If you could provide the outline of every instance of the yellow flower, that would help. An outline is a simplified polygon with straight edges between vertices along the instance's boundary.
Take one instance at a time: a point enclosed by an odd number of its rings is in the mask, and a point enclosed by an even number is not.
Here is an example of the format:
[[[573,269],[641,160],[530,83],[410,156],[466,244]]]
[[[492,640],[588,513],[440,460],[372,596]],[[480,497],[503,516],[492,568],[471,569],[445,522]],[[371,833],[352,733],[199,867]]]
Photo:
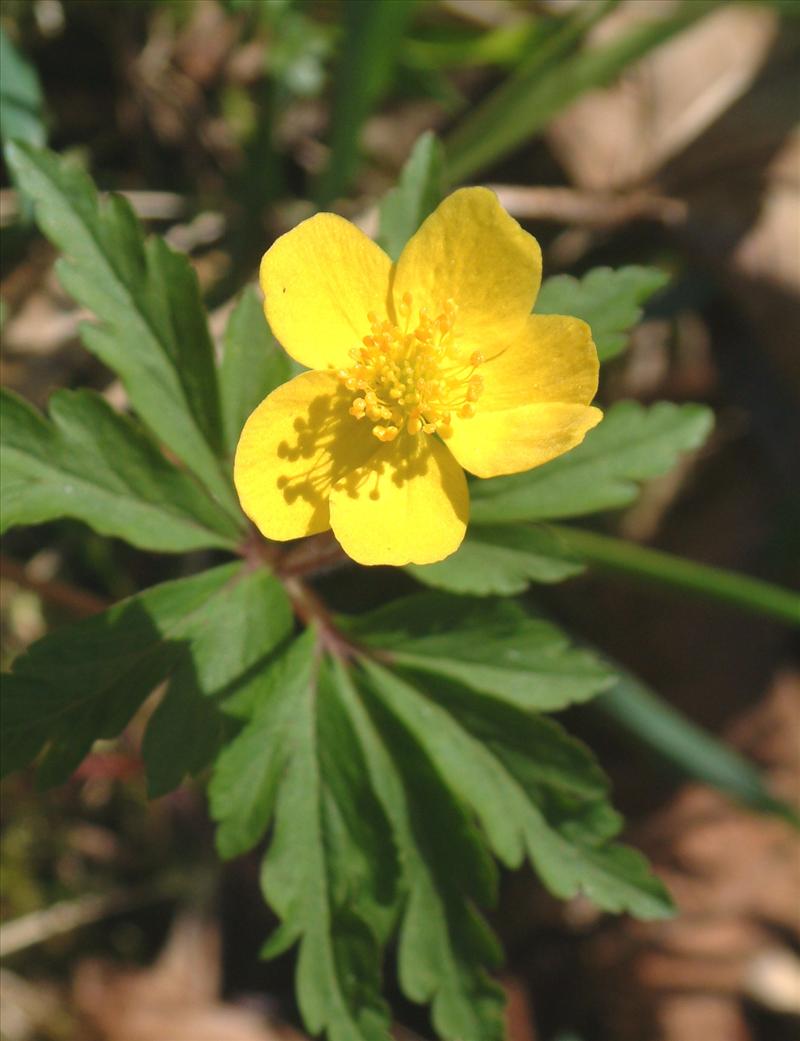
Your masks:
[[[310,369],[272,392],[247,419],[236,452],[234,478],[243,509],[266,537],[282,541],[331,529],[349,556],[364,564],[432,563],[456,551],[464,536],[469,512],[468,487],[462,467],[482,478],[525,471],[570,450],[603,416],[591,403],[597,388],[598,358],[588,325],[575,318],[530,314],[542,279],[539,244],[502,209],[495,195],[485,188],[467,188],[450,195],[412,237],[396,264],[354,225],[331,213],[317,214],[278,239],[265,255],[260,268],[266,315],[275,336],[291,356]]]

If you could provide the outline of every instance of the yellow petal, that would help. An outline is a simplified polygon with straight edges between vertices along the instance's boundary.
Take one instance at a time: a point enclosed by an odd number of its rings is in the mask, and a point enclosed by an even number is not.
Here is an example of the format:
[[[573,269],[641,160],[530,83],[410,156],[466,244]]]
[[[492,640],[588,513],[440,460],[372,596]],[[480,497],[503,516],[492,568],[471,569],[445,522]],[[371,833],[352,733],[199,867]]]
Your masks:
[[[553,315],[530,315],[519,336],[503,351],[480,366],[479,372],[484,380],[484,389],[478,404],[479,411],[496,410],[543,402],[560,402],[587,405],[593,400],[598,385],[599,361],[589,325],[579,319]]]
[[[441,441],[426,436],[412,437],[404,435],[394,443],[382,446],[369,462],[332,490],[330,497],[330,518],[334,533],[348,555],[360,563],[369,565],[386,564],[398,565],[432,563],[443,559],[455,551],[463,540],[469,513],[469,498],[465,475]]]
[[[603,414],[597,408],[565,403],[542,403],[495,411],[478,411],[474,417],[453,423],[453,431],[446,444],[460,464],[473,474],[485,478],[524,471],[547,462],[579,444],[589,430],[600,422]]]
[[[250,415],[240,437],[234,463],[234,480],[243,510],[267,538],[286,540],[326,530],[330,527],[328,497],[332,483],[365,463],[378,446],[366,422],[356,420],[347,412],[352,395],[343,393],[335,375],[310,371],[295,378],[272,392]]]
[[[368,311],[375,311],[382,319],[387,314],[391,261],[382,250],[350,222],[334,214],[320,213],[304,221],[276,241],[263,257],[259,277],[265,297],[265,313],[273,333],[288,353],[303,365],[317,369],[346,367],[353,363],[347,351],[360,345],[362,337],[369,333]]]
[[[538,292],[541,276],[541,251],[535,239],[504,211],[494,193],[484,188],[464,188],[446,198],[409,241],[398,260],[393,285],[394,300],[398,307],[406,291],[412,295],[414,308],[426,306],[434,317],[441,313],[449,297],[459,306],[454,332],[459,343],[482,349],[490,344],[504,343],[516,336],[530,312]]]

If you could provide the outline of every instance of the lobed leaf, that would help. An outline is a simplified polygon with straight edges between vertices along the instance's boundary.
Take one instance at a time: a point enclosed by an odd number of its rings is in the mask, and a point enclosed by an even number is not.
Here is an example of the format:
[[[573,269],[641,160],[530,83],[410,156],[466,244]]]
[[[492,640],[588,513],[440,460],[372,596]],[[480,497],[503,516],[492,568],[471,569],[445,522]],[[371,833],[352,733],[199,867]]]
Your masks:
[[[693,404],[677,405],[663,401],[646,408],[633,401],[623,401],[611,407],[602,422],[587,435],[583,443],[568,453],[527,473],[475,482],[472,486],[472,522],[478,525],[494,525],[583,515],[627,505],[636,498],[638,482],[667,472],[681,453],[697,448],[707,437],[713,423],[713,414],[707,407]]]
[[[230,855],[252,845],[275,812],[274,834],[263,865],[262,880],[265,897],[283,921],[263,951],[269,957],[300,941],[296,982],[298,1001],[306,1024],[313,1034],[325,1030],[332,1041],[384,1041],[389,1027],[388,1010],[380,997],[379,954],[393,919],[398,867],[381,805],[373,794],[356,735],[340,702],[330,665],[319,658],[313,631],[307,631],[292,647],[264,684],[250,723],[220,757],[211,786],[211,811],[220,823],[218,839],[222,855]]]
[[[241,572],[227,590],[223,590],[213,606],[214,616],[206,627],[193,633],[190,654],[183,655],[171,676],[166,693],[149,721],[142,747],[150,796],[159,796],[178,786],[186,775],[195,775],[213,760],[220,748],[240,727],[230,717],[241,718],[244,708],[258,697],[263,677],[290,637],[293,623],[290,605],[280,582],[264,570]]]
[[[67,516],[83,521],[102,534],[121,538],[140,548],[161,552],[180,552],[209,547],[232,549],[239,533],[231,519],[190,476],[167,461],[156,445],[133,420],[115,412],[102,397],[89,390],[56,392],[50,399],[50,422],[19,397],[5,390],[0,391],[0,465],[4,474],[0,494],[0,531],[19,524],[35,524]]]
[[[528,711],[553,711],[592,697],[612,684],[614,675],[591,654],[571,647],[566,636],[549,622],[527,616],[516,604],[506,601],[474,601],[432,592],[405,597],[349,623],[350,636],[368,647],[380,649],[392,664],[409,674],[453,679],[476,693],[486,694]]]
[[[443,561],[430,565],[410,565],[405,569],[423,584],[454,593],[479,596],[498,595],[514,595],[525,591],[531,582],[548,583],[559,582],[583,571],[585,565],[564,549],[549,530],[519,525],[471,525],[459,550]]]
[[[225,447],[229,454],[233,454],[245,422],[255,407],[273,390],[288,380],[293,372],[291,360],[277,343],[269,330],[258,290],[253,285],[244,290],[229,318],[225,333],[219,379]]]
[[[247,573],[238,562],[211,569],[199,575],[158,585],[119,603],[103,613],[45,636],[15,661],[12,672],[4,676],[0,722],[3,773],[26,766],[47,746],[38,776],[44,785],[65,781],[98,739],[116,737],[154,687],[179,669],[184,686],[190,678],[198,698],[231,694],[250,679],[249,671],[287,634],[291,618],[287,599],[277,581],[265,572]],[[163,770],[182,776],[181,764],[192,761],[195,751],[187,745],[185,728],[171,730],[171,740],[159,737],[159,755],[168,755],[174,762],[156,764],[156,790],[164,791]],[[248,612],[259,600],[271,605],[266,626],[263,612],[251,620]]]
[[[641,918],[656,918],[671,915],[671,902],[661,883],[650,872],[641,854],[609,841],[621,823],[606,804],[604,781],[589,753],[550,721],[534,743],[532,729],[545,722],[506,704],[499,709],[493,698],[479,699],[458,684],[429,686],[419,691],[375,664],[363,663],[368,688],[378,695],[425,751],[443,780],[475,813],[495,854],[508,866],[517,867],[524,854],[550,890],[563,899],[582,892],[604,909],[615,911],[627,910]]]
[[[126,200],[113,195],[102,206],[90,178],[55,155],[17,142],[7,146],[7,157],[22,190],[34,200],[37,220],[44,233],[64,254],[57,271],[66,290],[100,319],[100,324],[82,326],[84,344],[122,378],[134,409],[155,435],[187,465],[232,517],[243,523],[229,479],[216,459],[224,447],[214,354],[195,275],[187,258],[174,252],[159,238],[144,240],[142,229]]]
[[[428,131],[418,138],[409,157],[402,170],[397,185],[384,196],[379,208],[380,220],[377,242],[396,261],[406,243],[442,200],[444,193],[444,156],[441,144],[434,134]]]
[[[619,354],[626,347],[628,330],[641,319],[641,303],[668,282],[668,275],[658,269],[635,265],[614,269],[601,267],[591,270],[580,280],[568,275],[553,276],[543,282],[535,307],[536,313],[570,315],[583,319],[590,325],[601,362],[607,361]]]

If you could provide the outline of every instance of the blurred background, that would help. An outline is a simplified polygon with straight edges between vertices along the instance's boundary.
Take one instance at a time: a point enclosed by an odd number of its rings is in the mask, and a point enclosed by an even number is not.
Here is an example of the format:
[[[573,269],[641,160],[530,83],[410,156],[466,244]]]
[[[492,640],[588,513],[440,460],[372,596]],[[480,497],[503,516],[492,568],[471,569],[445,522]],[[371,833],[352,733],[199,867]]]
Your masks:
[[[602,398],[707,402],[718,412],[713,439],[669,476],[648,484],[634,507],[608,520],[608,531],[682,555],[792,586],[800,585],[800,60],[800,5],[794,0],[221,0],[1,0],[0,109],[3,136],[46,143],[88,169],[103,190],[125,191],[143,222],[192,256],[218,336],[240,288],[254,279],[260,256],[274,238],[320,207],[335,209],[373,233],[378,199],[392,186],[418,135],[432,129],[444,141],[449,184],[486,183],[544,247],[545,274],[635,263],[661,266],[672,280],[649,304],[627,350],[605,370]],[[68,785],[42,796],[26,774],[3,784],[0,844],[0,1013],[5,1041],[256,1041],[303,1037],[292,993],[292,958],[260,963],[257,952],[272,923],[258,891],[258,852],[220,867],[200,785],[147,803],[138,754],[143,715],[118,742],[95,751]],[[800,1014],[800,853],[795,832],[782,821],[753,813],[692,778],[688,745],[680,775],[667,754],[589,708],[569,712],[569,723],[599,754],[634,842],[647,851],[682,910],[673,922],[643,925],[599,915],[586,901],[560,905],[526,872],[507,877],[492,921],[506,945],[510,1041],[782,1041],[796,1036]],[[772,793],[800,806],[800,650],[796,636],[778,624],[614,578],[589,576],[546,591],[545,606],[578,636],[603,648],[687,717],[740,750],[759,767]],[[4,666],[33,639],[155,582],[196,569],[197,559],[150,556],[66,521],[10,533],[2,548],[2,657]],[[79,312],[57,284],[54,249],[34,230],[28,205],[2,173],[2,381],[41,406],[57,387],[90,385],[120,404],[125,392],[78,340]],[[345,572],[321,586],[343,608],[411,579],[373,570],[366,578]],[[390,990],[401,1040],[431,1037],[425,1015]]]

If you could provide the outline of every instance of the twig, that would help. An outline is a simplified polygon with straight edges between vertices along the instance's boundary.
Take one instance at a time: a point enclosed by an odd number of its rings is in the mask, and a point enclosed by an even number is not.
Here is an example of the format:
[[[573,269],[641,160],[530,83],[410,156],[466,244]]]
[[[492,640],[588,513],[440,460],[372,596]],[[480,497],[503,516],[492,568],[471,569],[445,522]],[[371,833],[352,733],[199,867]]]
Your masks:
[[[31,576],[24,565],[0,554],[0,576],[36,593],[47,603],[60,607],[79,617],[87,617],[104,611],[111,605],[111,601],[57,580],[40,580]]]
[[[497,194],[503,207],[515,218],[544,220],[602,228],[612,227],[636,219],[654,220],[669,226],[683,223],[687,216],[687,206],[682,200],[663,196],[647,191],[636,191],[627,195],[591,192],[559,187],[532,187],[503,184],[489,184],[490,188]]]
[[[51,906],[20,917],[0,926],[0,958],[8,957],[20,951],[81,927],[132,909],[178,896],[185,887],[185,879],[173,879],[157,885],[142,886],[131,889],[116,888],[106,893],[85,895],[73,900],[61,901]]]

